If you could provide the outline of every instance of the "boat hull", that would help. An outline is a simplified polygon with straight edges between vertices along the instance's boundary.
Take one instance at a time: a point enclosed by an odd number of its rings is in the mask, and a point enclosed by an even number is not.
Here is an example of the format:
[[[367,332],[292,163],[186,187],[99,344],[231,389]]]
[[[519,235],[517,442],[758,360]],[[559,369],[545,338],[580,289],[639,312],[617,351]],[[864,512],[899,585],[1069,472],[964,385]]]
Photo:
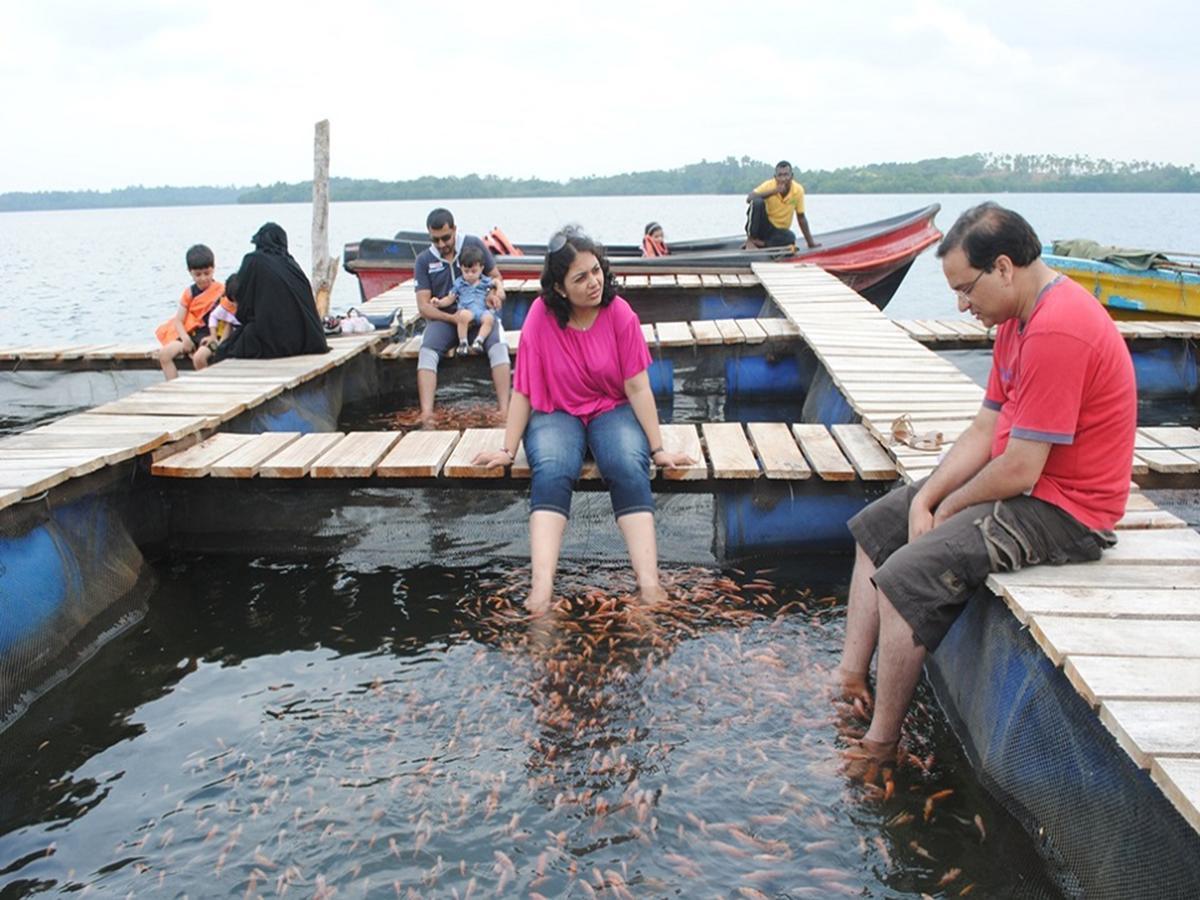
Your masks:
[[[887,305],[917,256],[942,237],[933,222],[940,205],[934,205],[885,220],[814,236],[820,247],[801,250],[789,247],[742,250],[743,235],[673,243],[671,256],[650,259],[641,257],[639,248],[623,245],[606,247],[616,275],[652,275],[750,273],[753,261],[802,262],[818,265],[881,308]],[[364,302],[413,277],[415,257],[430,244],[424,232],[401,232],[393,239],[366,239],[344,247],[345,269],[357,277]],[[521,243],[522,256],[497,256],[497,263],[508,280],[537,279],[540,275],[546,246]]]
[[[1113,317],[1118,319],[1185,318],[1200,318],[1200,274],[1167,269],[1133,270],[1112,264],[1084,259],[1044,254],[1043,258],[1048,265],[1080,284],[1101,302]]]

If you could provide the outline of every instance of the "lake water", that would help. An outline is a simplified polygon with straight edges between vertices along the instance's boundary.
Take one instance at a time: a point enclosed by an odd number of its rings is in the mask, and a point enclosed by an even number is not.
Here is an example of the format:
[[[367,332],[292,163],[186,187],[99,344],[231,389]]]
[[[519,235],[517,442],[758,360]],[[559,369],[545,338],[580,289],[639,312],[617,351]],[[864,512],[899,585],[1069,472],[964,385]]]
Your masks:
[[[524,501],[495,492],[461,492],[416,514],[396,490],[351,488],[322,509],[306,496],[299,538],[272,541],[268,528],[197,549],[181,538],[149,567],[156,585],[139,624],[113,641],[0,735],[0,897],[87,890],[99,896],[567,896],[1057,896],[1032,842],[979,785],[946,721],[923,686],[906,731],[910,751],[891,797],[853,785],[839,770],[840,755],[861,723],[830,705],[821,685],[841,646],[850,558],[836,555],[720,564],[700,535],[715,527],[701,494],[665,497],[659,525],[664,547],[687,547],[663,565],[673,601],[652,614],[613,599],[631,588],[627,567],[596,547],[617,540],[604,498],[586,494],[564,550],[560,615],[533,626],[513,606],[528,583],[527,552],[496,549],[524,530]],[[10,284],[0,301],[0,343],[142,340],[170,313],[186,280],[182,252],[196,240],[214,246],[221,275],[232,270],[262,221],[277,220],[292,234],[295,255],[307,269],[308,207],[284,205],[0,214],[0,259]],[[543,237],[564,221],[579,221],[604,240],[629,241],[654,217],[677,239],[736,231],[744,207],[738,197],[638,197],[454,202],[462,228],[479,233],[498,223],[515,237]],[[1072,236],[1177,249],[1197,247],[1197,211],[1192,196],[1032,196],[1002,198],[1027,214],[1044,238]],[[943,228],[977,197],[810,197],[810,215],[818,232],[880,218],[938,200]],[[335,244],[421,225],[430,202],[333,204],[331,219]],[[899,318],[950,315],[953,303],[931,253],[924,254],[888,309]],[[335,309],[357,303],[357,284],[343,271],[334,290]],[[457,523],[465,513],[494,515],[485,534],[467,533]]]
[[[289,234],[292,252],[306,272],[310,267],[311,208],[305,204],[8,213],[0,214],[0,267],[9,285],[0,298],[0,343],[11,344],[152,340],[153,327],[172,315],[180,293],[189,282],[183,259],[186,248],[197,241],[208,244],[216,254],[219,278],[235,271],[254,231],[265,221],[276,220]],[[579,222],[602,241],[636,243],[647,220],[661,221],[670,240],[737,233],[746,209],[741,196],[707,196],[508,199],[447,201],[462,229],[479,234],[498,224],[516,240],[543,240],[564,222]],[[1087,236],[1102,242],[1175,250],[1200,251],[1200,199],[1195,195],[1073,194],[1028,194],[995,197],[1026,215],[1044,241]],[[962,210],[988,197],[976,195],[815,195],[808,198],[809,218],[816,233],[885,218],[935,202],[943,206],[936,223],[945,231]],[[420,229],[433,201],[332,203],[330,213],[331,252],[339,253],[343,244],[365,237],[388,237],[399,229]],[[925,318],[954,315],[954,305],[931,250],[916,262],[887,311],[896,318]],[[356,280],[343,270],[335,283],[332,309],[343,310],[359,302]]]

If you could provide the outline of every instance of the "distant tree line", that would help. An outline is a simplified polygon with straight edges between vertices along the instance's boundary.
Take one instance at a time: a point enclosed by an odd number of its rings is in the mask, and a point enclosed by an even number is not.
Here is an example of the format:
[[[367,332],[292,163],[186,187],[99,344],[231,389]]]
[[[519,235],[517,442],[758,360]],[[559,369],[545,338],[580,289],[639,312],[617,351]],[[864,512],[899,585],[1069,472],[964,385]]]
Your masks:
[[[0,194],[0,211],[81,209],[234,204],[248,188],[203,186],[197,187],[151,187],[134,186],[110,191],[68,191],[16,192]]]
[[[1200,192],[1200,172],[1196,168],[1143,161],[1122,162],[1079,156],[981,154],[825,170],[797,170],[797,177],[809,193],[1165,192]],[[679,168],[573,178],[565,182],[497,177],[493,175],[429,176],[390,182],[371,179],[331,178],[330,195],[334,201],[626,195],[739,194],[771,175],[773,163],[743,157],[689,164]],[[111,191],[44,192],[0,194],[0,211],[115,207],[310,202],[311,181],[248,187],[132,187]]]

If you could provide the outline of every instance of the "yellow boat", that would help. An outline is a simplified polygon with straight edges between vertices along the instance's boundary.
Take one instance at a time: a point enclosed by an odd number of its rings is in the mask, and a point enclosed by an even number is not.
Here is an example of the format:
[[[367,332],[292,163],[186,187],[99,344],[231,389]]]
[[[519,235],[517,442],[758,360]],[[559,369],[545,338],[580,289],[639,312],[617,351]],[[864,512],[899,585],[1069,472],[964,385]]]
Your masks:
[[[1055,255],[1047,252],[1042,257],[1047,264],[1083,286],[1101,302],[1115,319],[1165,319],[1200,318],[1200,274],[1194,266],[1183,264],[1139,270],[1088,259]]]

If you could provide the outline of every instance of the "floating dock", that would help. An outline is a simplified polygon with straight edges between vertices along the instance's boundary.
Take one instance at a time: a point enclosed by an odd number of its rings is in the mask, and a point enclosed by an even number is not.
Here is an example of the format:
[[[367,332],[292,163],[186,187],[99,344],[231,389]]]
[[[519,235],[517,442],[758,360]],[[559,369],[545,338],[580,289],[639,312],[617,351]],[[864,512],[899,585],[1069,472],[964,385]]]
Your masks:
[[[981,402],[983,390],[930,347],[954,344],[987,347],[988,333],[973,321],[897,323],[820,269],[797,265],[755,264],[754,275],[627,276],[626,288],[763,288],[779,316],[647,323],[644,328],[655,357],[675,352],[700,354],[718,346],[806,347],[820,363],[815,380],[830,383],[846,402],[849,422],[711,422],[664,426],[664,442],[696,458],[694,467],[655,474],[655,491],[723,491],[734,485],[839,482],[876,483],[924,477],[936,466],[939,455],[892,442],[892,421],[906,415],[918,431],[939,430],[948,446],[969,425]],[[522,453],[510,470],[483,470],[470,463],[478,450],[498,445],[500,430],[344,433],[325,429],[247,427],[233,434],[229,424],[349,369],[351,361],[410,365],[418,341],[381,332],[333,338],[327,355],[260,361],[232,360],[0,441],[0,509],[82,477],[133,461],[163,481],[192,478],[318,481],[365,478],[369,484],[493,487],[521,490],[529,469]],[[991,603],[972,603],[972,609],[1005,605],[1014,643],[1033,641],[1048,667],[1045,678],[1059,680],[1115,742],[1103,764],[1124,765],[1153,782],[1163,806],[1164,854],[1200,833],[1200,535],[1135,489],[1116,546],[1097,563],[1040,567],[990,578]],[[1200,431],[1189,428],[1139,428],[1134,468],[1135,478],[1176,477],[1180,486],[1200,486]],[[929,664],[953,718],[963,701],[952,693],[972,663],[938,651]],[[1200,331],[1190,323],[1122,323],[1130,340],[1194,339]],[[416,317],[415,293],[409,283],[372,300],[367,311]],[[1036,823],[1051,817],[998,774],[992,781]],[[967,647],[972,628],[989,635],[971,615],[964,616],[948,644]],[[103,360],[104,347],[58,354],[60,360]],[[1057,834],[1055,840],[1075,848],[1088,836]],[[536,290],[536,283],[508,283],[509,294]],[[1186,838],[1171,830],[1175,811],[1189,830]],[[519,329],[506,334],[512,352],[519,355]],[[584,472],[584,486],[599,487],[595,469]],[[9,350],[9,359],[35,361],[26,351]],[[1020,715],[1005,721],[1011,732],[1023,728]],[[39,348],[45,362],[56,348]]]

